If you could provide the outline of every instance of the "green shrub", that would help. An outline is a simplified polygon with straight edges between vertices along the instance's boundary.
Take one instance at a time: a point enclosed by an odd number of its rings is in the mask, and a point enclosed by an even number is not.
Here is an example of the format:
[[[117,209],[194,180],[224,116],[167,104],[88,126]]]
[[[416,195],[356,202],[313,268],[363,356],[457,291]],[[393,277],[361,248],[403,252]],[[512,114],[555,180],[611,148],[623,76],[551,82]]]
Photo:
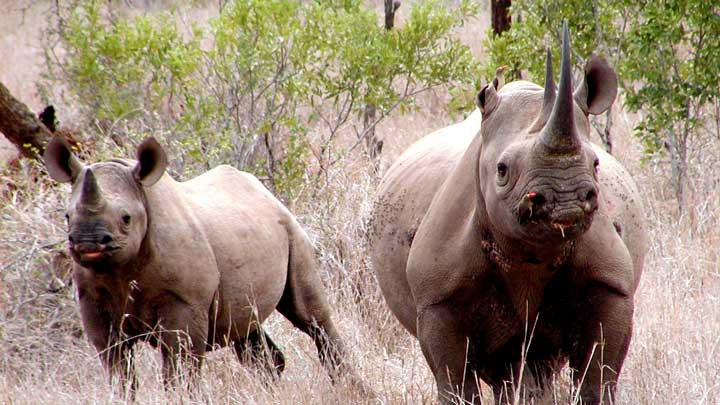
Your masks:
[[[379,16],[359,0],[308,2],[297,0],[250,0],[227,2],[204,30],[194,27],[184,34],[174,10],[131,18],[120,18],[109,1],[82,0],[65,11],[67,15],[55,33],[61,47],[67,50],[65,57],[50,59],[52,83],[61,82],[69,88],[72,103],[80,106],[82,113],[105,125],[99,125],[113,140],[135,139],[151,133],[170,145],[174,170],[191,175],[223,162],[258,174],[281,198],[290,199],[312,179],[307,173],[311,164],[325,171],[358,145],[336,147],[338,135],[370,104],[378,109],[376,124],[395,110],[411,107],[417,94],[439,86],[470,88],[476,80],[476,64],[468,48],[453,37],[453,31],[474,15],[478,7],[465,0],[457,6],[438,0],[414,3],[408,22],[388,32],[379,24]]]

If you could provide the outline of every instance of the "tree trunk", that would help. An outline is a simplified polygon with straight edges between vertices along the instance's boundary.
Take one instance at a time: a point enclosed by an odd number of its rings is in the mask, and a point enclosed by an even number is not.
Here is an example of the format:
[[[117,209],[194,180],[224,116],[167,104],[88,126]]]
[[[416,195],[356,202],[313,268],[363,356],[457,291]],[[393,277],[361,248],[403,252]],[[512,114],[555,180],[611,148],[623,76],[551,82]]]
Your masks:
[[[365,136],[367,151],[376,173],[379,171],[379,160],[383,145],[383,141],[377,139],[374,126],[376,119],[376,106],[371,104],[367,104],[364,109],[363,116],[363,121],[364,129],[369,129]],[[394,24],[395,14],[402,3],[398,0],[384,0],[384,7],[385,17],[384,28],[388,31],[394,28]]]
[[[394,23],[395,13],[401,4],[399,0],[384,0],[385,18],[385,29],[390,30],[394,27]]]
[[[6,86],[0,82],[0,132],[12,143],[16,146],[24,157],[31,158],[39,160],[42,155],[47,144],[53,135],[50,132],[34,113],[24,104],[12,96]]]
[[[491,0],[491,14],[492,26],[494,34],[498,35],[510,28],[511,24],[511,16],[509,10],[511,4],[511,0]]]

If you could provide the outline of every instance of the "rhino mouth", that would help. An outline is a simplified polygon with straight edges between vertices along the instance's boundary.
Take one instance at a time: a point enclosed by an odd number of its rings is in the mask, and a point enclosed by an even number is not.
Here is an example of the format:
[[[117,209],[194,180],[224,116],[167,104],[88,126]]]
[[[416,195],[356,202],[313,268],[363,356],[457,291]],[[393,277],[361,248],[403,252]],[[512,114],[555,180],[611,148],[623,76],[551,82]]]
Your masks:
[[[573,239],[588,230],[592,222],[592,217],[587,217],[576,220],[551,219],[547,217],[542,219],[533,217],[533,220],[521,223],[527,234],[536,239],[545,240],[549,238],[554,239]]]
[[[583,232],[589,225],[589,221],[585,220],[575,221],[569,220],[551,220],[549,223],[550,228],[554,229],[555,231],[560,233],[560,235],[563,239],[571,237]]]
[[[588,213],[579,207],[556,207],[552,208],[547,206],[539,207],[531,207],[521,204],[516,213],[517,222],[526,229],[527,233],[533,236],[541,239],[549,237],[555,238],[566,239],[573,238],[586,231],[591,225],[593,218],[592,212]]]
[[[120,249],[120,247],[115,245],[93,244],[84,243],[70,246],[74,257],[80,264],[85,265],[99,262],[109,257],[116,251]]]
[[[584,198],[576,199],[565,196],[555,196],[548,201],[542,192],[530,192],[524,195],[515,205],[515,213],[518,224],[524,228],[529,237],[543,239],[549,237],[563,239],[572,238],[586,231],[591,224],[597,207],[595,191],[591,189]]]

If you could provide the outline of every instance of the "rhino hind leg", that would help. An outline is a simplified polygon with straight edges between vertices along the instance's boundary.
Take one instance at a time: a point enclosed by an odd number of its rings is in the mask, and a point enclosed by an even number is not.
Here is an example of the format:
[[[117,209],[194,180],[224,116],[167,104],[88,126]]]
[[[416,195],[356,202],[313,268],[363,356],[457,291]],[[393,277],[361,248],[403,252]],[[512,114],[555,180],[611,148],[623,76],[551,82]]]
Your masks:
[[[521,379],[519,373],[522,365],[519,362],[515,364],[512,378],[509,378],[509,373],[497,373],[492,380],[488,382],[492,389],[495,402],[495,404],[501,404],[512,403],[516,394],[516,390],[520,390],[519,394],[521,398],[526,398],[528,403],[553,403],[551,388],[554,374],[557,370],[557,366],[553,362],[544,360],[538,361],[528,359],[522,368],[523,374]],[[523,382],[516,385],[513,381]]]
[[[287,277],[284,291],[276,309],[296,327],[311,337],[316,345],[320,360],[333,382],[337,382],[342,377],[347,377],[350,382],[361,391],[368,395],[373,395],[373,391],[362,382],[348,362],[345,346],[331,318],[330,311],[323,288],[323,284],[317,272],[313,248],[305,235],[296,224],[287,224],[289,240],[289,259]]]
[[[235,341],[234,346],[237,357],[241,363],[250,363],[254,365],[266,368],[274,378],[279,378],[285,367],[285,357],[280,349],[265,331],[259,328],[249,333],[246,339]]]
[[[352,370],[345,360],[345,347],[331,319],[328,305],[322,292],[320,279],[314,273],[311,277],[309,269],[304,269],[305,274],[300,276],[288,275],[288,281],[282,297],[277,307],[278,311],[291,322],[294,326],[310,336],[313,340],[317,348],[320,360],[334,382],[343,374],[352,374]],[[312,283],[313,278],[317,284]],[[302,269],[293,269],[297,271]]]

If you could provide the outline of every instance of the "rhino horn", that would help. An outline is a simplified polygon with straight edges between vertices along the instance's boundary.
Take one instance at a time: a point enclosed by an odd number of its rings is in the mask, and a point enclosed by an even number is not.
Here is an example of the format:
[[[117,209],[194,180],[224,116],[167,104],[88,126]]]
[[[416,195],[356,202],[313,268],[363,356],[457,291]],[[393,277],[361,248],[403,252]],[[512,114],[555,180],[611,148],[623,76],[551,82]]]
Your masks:
[[[101,190],[98,184],[95,176],[92,170],[88,168],[85,173],[83,181],[80,199],[81,204],[86,207],[98,207],[103,205],[104,201],[101,194]]]
[[[552,110],[556,97],[556,85],[554,81],[553,73],[552,56],[550,48],[547,48],[546,53],[546,65],[545,86],[542,107],[540,113],[532,127],[531,132],[538,132],[544,127]]]
[[[547,48],[546,53],[546,64],[545,87],[543,99],[543,113],[547,110],[547,114],[544,116],[548,116],[554,103],[556,96],[556,85],[554,81],[553,73],[552,56],[550,48]]]
[[[552,152],[563,153],[571,152],[579,149],[580,145],[580,141],[576,131],[574,120],[574,107],[575,107],[572,84],[572,78],[570,60],[570,42],[567,21],[563,22],[563,44],[560,83],[557,95],[555,98],[550,116],[541,134],[540,139],[543,144],[549,148]],[[546,86],[545,95],[545,100],[547,100],[549,91],[547,87],[555,87],[554,86]]]

